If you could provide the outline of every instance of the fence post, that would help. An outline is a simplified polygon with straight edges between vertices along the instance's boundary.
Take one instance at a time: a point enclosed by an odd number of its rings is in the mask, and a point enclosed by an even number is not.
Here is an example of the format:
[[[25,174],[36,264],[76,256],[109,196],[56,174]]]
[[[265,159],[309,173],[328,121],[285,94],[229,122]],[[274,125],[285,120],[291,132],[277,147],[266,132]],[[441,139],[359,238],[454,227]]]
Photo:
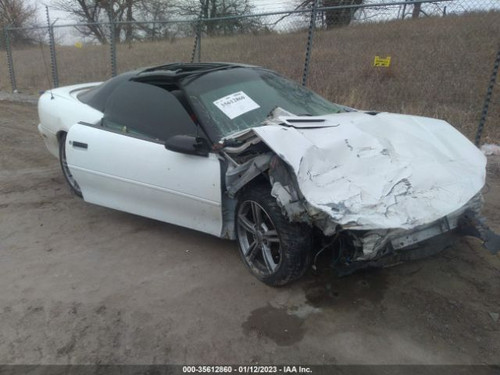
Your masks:
[[[201,60],[201,48],[202,36],[201,32],[202,26],[202,22],[200,19],[197,30],[197,41],[198,39],[197,46],[197,62],[200,62]]]
[[[475,146],[479,146],[480,141],[485,123],[487,118],[488,111],[494,86],[497,78],[500,62],[500,47],[499,47],[494,64],[493,70],[490,79],[488,86],[486,95],[481,116],[478,127],[475,139]]]
[[[49,46],[51,61],[51,65],[53,85],[55,88],[59,87],[59,83],[58,72],[56,52],[55,48],[54,31],[53,24],[50,23],[50,19],[49,10],[48,6],[46,6],[46,14],[49,36]]]
[[[199,63],[201,60],[201,32],[202,20],[205,7],[205,3],[202,3],[198,19],[196,25],[195,36],[195,40],[192,53],[191,59],[191,63],[193,63],[195,59],[195,58],[197,54],[197,59]]]
[[[310,25],[309,24],[308,38],[306,48],[306,52],[304,68],[302,80],[302,86],[306,86],[307,81],[309,72],[309,68],[311,55],[314,32],[316,25],[317,10],[318,0],[314,0],[313,5],[311,12]]]
[[[197,56],[198,63],[199,61],[200,63],[201,56],[200,58],[201,51],[201,23],[200,19],[199,19],[196,24],[195,35],[195,40],[192,52],[191,61],[192,64]]]
[[[112,4],[111,6],[110,4],[109,14],[110,32],[110,46],[111,72],[111,76],[114,77],[117,75],[117,70],[116,49],[115,27]]]
[[[17,93],[17,87],[15,73],[14,69],[12,53],[9,35],[8,26],[6,26],[3,30],[4,34],[5,50],[6,48],[7,58],[7,63],[8,67],[9,75],[12,91],[13,93]]]

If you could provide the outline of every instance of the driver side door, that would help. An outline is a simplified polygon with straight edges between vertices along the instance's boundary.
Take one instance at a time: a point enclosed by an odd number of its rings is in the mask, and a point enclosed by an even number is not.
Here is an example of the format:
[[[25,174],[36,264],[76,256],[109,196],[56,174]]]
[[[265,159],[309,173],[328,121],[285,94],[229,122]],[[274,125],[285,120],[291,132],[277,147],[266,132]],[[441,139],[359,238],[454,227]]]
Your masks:
[[[103,121],[99,124],[76,124],[71,127],[66,138],[66,152],[69,169],[80,186],[85,201],[186,227],[219,236],[222,228],[220,162],[213,152],[207,156],[191,155],[167,150],[164,145],[166,140],[175,135],[196,135],[199,131],[180,102],[166,90],[147,84],[135,82],[127,82],[116,89],[107,101]]]

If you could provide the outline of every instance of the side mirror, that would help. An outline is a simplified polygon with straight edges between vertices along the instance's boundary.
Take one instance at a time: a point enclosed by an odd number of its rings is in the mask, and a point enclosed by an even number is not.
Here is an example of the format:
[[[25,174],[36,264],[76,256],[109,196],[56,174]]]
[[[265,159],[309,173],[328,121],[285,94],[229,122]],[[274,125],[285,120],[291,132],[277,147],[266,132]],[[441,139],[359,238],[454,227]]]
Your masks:
[[[203,138],[191,136],[183,135],[177,135],[169,138],[165,143],[165,148],[171,151],[192,155],[205,156],[205,157],[209,155],[210,147],[207,141]]]

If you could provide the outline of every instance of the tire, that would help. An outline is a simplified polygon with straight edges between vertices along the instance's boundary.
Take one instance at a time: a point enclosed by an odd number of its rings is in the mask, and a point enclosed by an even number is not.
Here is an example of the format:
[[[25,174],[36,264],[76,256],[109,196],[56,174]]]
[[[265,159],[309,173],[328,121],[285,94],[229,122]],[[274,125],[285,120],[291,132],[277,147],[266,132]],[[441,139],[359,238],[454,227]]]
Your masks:
[[[283,214],[275,199],[270,194],[270,187],[263,185],[255,185],[246,189],[238,199],[235,218],[237,239],[241,256],[245,264],[254,276],[266,284],[272,286],[278,286],[287,284],[300,278],[305,272],[310,264],[312,241],[312,229],[305,224],[289,222]]]
[[[65,147],[66,139],[67,134],[63,132],[59,138],[59,158],[62,171],[65,178],[72,192],[78,196],[83,198],[81,190],[77,182],[72,175],[67,163]]]

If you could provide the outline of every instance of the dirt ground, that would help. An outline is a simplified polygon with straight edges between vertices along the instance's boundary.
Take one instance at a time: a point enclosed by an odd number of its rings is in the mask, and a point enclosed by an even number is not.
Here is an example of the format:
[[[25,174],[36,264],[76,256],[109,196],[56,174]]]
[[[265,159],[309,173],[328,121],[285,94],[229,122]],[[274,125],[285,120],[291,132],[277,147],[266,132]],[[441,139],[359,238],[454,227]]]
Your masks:
[[[481,248],[477,240],[468,238],[437,256],[381,270],[360,273],[339,280],[325,271],[319,276],[311,274],[289,287],[271,288],[253,279],[240,260],[235,243],[171,225],[85,203],[69,192],[56,159],[49,155],[37,131],[37,116],[34,104],[0,102],[0,364],[183,364],[187,363],[212,364],[500,364],[500,255],[493,255]],[[500,161],[490,158],[485,212],[491,227],[500,231]]]

